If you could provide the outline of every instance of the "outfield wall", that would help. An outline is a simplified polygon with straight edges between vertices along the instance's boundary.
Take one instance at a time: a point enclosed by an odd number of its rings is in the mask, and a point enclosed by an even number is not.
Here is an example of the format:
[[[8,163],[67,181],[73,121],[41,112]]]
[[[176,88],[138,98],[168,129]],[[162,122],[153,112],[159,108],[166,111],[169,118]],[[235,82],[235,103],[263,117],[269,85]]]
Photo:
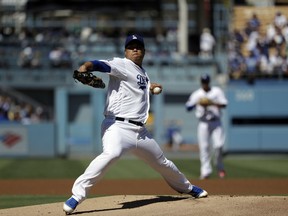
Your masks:
[[[81,156],[98,154],[102,149],[101,145],[100,130],[103,117],[102,113],[105,99],[105,91],[95,91],[89,88],[76,89],[58,88],[55,93],[55,108],[56,118],[55,122],[28,125],[14,124],[0,124],[0,156],[5,157],[48,157],[76,155]],[[225,152],[288,152],[288,86],[286,81],[276,82],[257,82],[253,85],[249,85],[244,81],[238,81],[227,85],[224,89],[229,101],[229,105],[223,112],[223,122],[226,134]],[[182,93],[172,94],[171,92],[167,94],[164,93],[153,98],[152,106],[154,118],[154,137],[161,145],[167,142],[165,135],[167,128],[167,122],[175,120],[180,120],[182,129],[181,132],[185,142],[189,144],[197,144],[196,130],[197,128],[197,120],[192,112],[186,112],[185,107],[185,102],[189,95],[188,93]]]
[[[52,123],[46,123],[26,125],[18,124],[12,124],[8,123],[6,124],[0,124],[0,157],[52,157],[56,155],[56,144],[55,140],[56,136],[55,129],[55,125]]]
[[[287,80],[286,82],[266,80],[259,80],[253,85],[249,85],[245,82],[238,81],[229,85],[226,92],[229,101],[229,105],[227,108],[227,143],[227,150],[232,151],[259,151],[263,152],[284,151],[288,152],[288,95],[288,91]]]

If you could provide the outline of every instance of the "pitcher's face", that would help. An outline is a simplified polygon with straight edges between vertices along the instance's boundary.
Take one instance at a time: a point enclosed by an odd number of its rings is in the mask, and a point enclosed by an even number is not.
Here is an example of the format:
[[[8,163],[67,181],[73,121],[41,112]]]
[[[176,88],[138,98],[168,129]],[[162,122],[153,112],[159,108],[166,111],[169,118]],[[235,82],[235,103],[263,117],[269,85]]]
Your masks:
[[[135,42],[132,42],[128,44],[125,49],[125,56],[128,60],[129,59],[141,67],[143,59],[145,55],[145,50],[143,46],[139,43]]]

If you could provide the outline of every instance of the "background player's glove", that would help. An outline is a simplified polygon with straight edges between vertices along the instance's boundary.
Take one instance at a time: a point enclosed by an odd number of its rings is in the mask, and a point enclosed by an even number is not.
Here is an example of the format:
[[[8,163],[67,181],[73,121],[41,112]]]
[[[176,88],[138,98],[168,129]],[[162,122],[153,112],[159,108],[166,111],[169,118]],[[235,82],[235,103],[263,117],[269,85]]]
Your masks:
[[[204,97],[200,99],[198,103],[200,104],[198,105],[205,106],[213,105],[213,102],[207,98],[205,97]]]
[[[93,73],[89,72],[80,72],[77,70],[76,69],[73,73],[73,77],[76,81],[77,80],[83,84],[88,85],[95,88],[105,88],[105,84],[102,79],[94,75]]]

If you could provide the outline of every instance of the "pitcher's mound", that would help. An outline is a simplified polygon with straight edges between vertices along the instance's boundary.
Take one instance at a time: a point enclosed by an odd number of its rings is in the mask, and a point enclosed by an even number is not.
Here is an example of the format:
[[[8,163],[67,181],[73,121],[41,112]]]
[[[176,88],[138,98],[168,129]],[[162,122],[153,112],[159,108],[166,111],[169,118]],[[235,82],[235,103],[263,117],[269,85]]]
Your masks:
[[[118,195],[116,196],[111,196],[92,198],[86,200],[80,204],[72,215],[91,216],[143,216],[180,216],[203,215],[207,216],[244,215],[271,215],[275,216],[286,215],[288,211],[288,198],[284,196],[229,196],[225,195],[221,196],[212,195],[207,198],[199,199],[195,199],[190,196],[184,195],[179,196],[175,195],[152,196],[148,195]],[[62,209],[63,203],[55,203],[53,204],[37,205],[33,206],[13,208],[0,210],[0,215],[11,216],[19,215],[24,216],[54,216],[65,215]]]

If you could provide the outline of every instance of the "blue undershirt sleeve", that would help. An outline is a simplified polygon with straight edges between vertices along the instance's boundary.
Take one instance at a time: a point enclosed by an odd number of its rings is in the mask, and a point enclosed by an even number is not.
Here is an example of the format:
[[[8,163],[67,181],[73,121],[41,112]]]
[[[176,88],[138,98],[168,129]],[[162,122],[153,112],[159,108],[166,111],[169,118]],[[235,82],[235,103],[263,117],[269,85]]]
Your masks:
[[[109,72],[111,71],[111,67],[103,62],[98,60],[95,60],[91,61],[93,65],[93,71],[105,72]]]
[[[186,110],[189,111],[193,110],[195,107],[195,105],[191,106],[186,106]]]

